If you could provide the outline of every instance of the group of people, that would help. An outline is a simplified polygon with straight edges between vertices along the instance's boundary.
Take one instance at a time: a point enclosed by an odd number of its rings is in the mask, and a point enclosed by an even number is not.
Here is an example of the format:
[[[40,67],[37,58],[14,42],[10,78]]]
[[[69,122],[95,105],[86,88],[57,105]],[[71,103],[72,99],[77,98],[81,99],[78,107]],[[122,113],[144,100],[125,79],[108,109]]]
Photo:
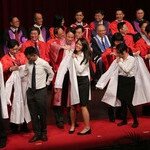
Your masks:
[[[4,32],[4,42],[3,46],[4,54],[0,61],[0,92],[1,96],[0,107],[0,147],[6,147],[7,136],[3,118],[9,118],[10,124],[10,130],[14,133],[18,133],[18,131],[28,131],[27,123],[31,121],[34,135],[29,141],[31,143],[39,140],[48,141],[47,132],[47,125],[46,121],[47,115],[47,88],[51,83],[52,89],[51,96],[52,94],[51,102],[57,127],[64,128],[64,111],[68,111],[68,120],[70,124],[69,134],[73,134],[77,126],[77,115],[81,110],[83,118],[84,126],[82,130],[76,134],[81,135],[91,134],[90,115],[87,107],[89,99],[91,101],[91,79],[96,83],[96,87],[102,89],[108,84],[106,92],[102,100],[108,104],[108,110],[109,120],[115,122],[114,107],[121,105],[122,120],[117,126],[127,125],[127,109],[128,107],[133,117],[133,122],[132,127],[136,128],[139,124],[134,106],[150,102],[150,95],[146,90],[150,85],[150,76],[149,72],[150,68],[149,64],[150,54],[150,25],[148,21],[144,19],[144,12],[141,8],[136,11],[136,18],[131,25],[130,21],[124,20],[125,13],[119,9],[116,13],[115,21],[111,22],[104,20],[104,12],[100,10],[95,11],[95,20],[88,25],[84,20],[84,15],[83,11],[79,10],[75,13],[76,22],[68,27],[66,27],[64,17],[58,15],[54,16],[53,26],[48,30],[43,25],[43,15],[37,11],[34,15],[34,20],[35,24],[29,29],[29,39],[24,29],[20,25],[20,20],[16,16],[10,18],[10,28]],[[138,89],[142,84],[142,89]],[[9,112],[7,105],[9,105]]]

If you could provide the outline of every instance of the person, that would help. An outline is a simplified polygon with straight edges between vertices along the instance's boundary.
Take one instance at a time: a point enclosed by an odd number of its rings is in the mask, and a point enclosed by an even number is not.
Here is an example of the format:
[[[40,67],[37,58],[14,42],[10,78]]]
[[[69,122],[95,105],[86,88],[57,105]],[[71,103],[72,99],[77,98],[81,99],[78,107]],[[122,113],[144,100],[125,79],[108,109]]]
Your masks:
[[[104,25],[100,24],[99,24],[97,28],[97,34],[91,41],[91,46],[93,50],[93,59],[96,65],[96,73],[95,78],[98,79],[99,79],[99,78],[105,71],[104,65],[101,59],[101,56],[106,49],[110,47],[111,47],[111,43],[108,36],[106,34],[106,29]]]
[[[22,27],[21,27],[19,18],[15,16],[11,16],[13,17],[10,17],[9,22],[10,22],[10,26],[9,28],[5,30],[3,39],[4,41],[3,40],[4,44],[3,43],[4,47],[4,53],[7,54],[8,52],[7,44],[9,40],[10,41],[12,39],[16,39],[19,43],[20,47],[21,45],[21,44],[27,41],[27,35],[25,29]]]
[[[81,10],[77,10],[75,14],[75,20],[76,22],[70,25],[72,26],[69,26],[75,29],[75,28],[79,25],[83,26],[84,30],[84,32],[83,37],[90,40],[89,41],[91,40],[91,35],[90,28],[88,24],[84,22],[84,12]]]
[[[134,57],[129,55],[127,51],[127,46],[124,44],[120,44],[116,46],[117,52],[118,57],[117,62],[119,66],[118,86],[117,89],[117,96],[121,102],[122,114],[122,122],[121,122],[116,125],[120,126],[128,124],[127,123],[127,108],[129,108],[129,110],[132,116],[134,121],[133,122],[132,127],[134,128],[138,127],[139,122],[138,124],[137,116],[135,108],[132,103],[133,95],[134,95],[135,85],[135,69],[134,62],[135,64],[135,59]]]
[[[48,42],[47,41],[49,38],[49,33],[47,27],[46,28],[43,24],[43,15],[39,12],[35,12],[34,15],[34,19],[35,25],[34,23],[33,27],[37,27],[39,30],[40,31],[39,36],[39,40],[44,42]]]
[[[65,21],[64,17],[60,15],[55,15],[53,21],[53,26],[49,28],[50,38],[50,39],[54,39],[55,37],[54,29],[57,28],[62,27],[64,31],[66,30]]]
[[[133,121],[132,128],[137,128],[139,125],[135,108],[136,105],[139,105],[150,102],[149,96],[150,98],[150,93],[144,90],[147,89],[150,85],[150,75],[148,71],[142,58],[139,56],[134,57],[129,55],[127,48],[127,46],[123,43],[121,43],[116,47],[117,51],[117,59],[113,61],[113,62],[107,71],[99,80],[96,86],[98,88],[102,89],[108,84],[106,91],[103,97],[102,101],[112,106],[120,106],[121,103],[122,117],[122,121],[117,124],[118,126],[122,126],[127,124],[127,108],[129,108],[129,110],[133,118]]]
[[[116,33],[112,36],[112,46],[110,48],[106,49],[106,50],[102,55],[101,57],[105,67],[106,71],[107,71],[112,63],[116,58],[116,46],[121,43],[123,42],[123,35],[122,37],[121,33],[118,32]],[[121,117],[121,112],[120,114],[121,110],[120,107],[114,109],[114,107],[109,106],[107,107],[108,109],[108,113],[109,121],[111,122],[115,122],[116,117],[118,119],[122,118]]]
[[[17,40],[13,39],[9,41],[8,40],[7,46],[9,50],[8,54],[6,54],[2,57],[1,61],[3,68],[4,76],[4,80],[6,86],[7,82],[11,76],[14,71],[19,71],[19,67],[27,62],[27,60],[24,54],[19,51],[19,44]],[[22,104],[19,100],[19,103],[18,103],[15,97],[16,93],[15,94],[16,90],[14,90],[14,96],[11,102],[12,104],[10,114],[11,114],[10,121],[10,128],[13,134],[14,133],[18,133],[19,131],[19,127],[20,127],[20,131],[28,132],[29,131],[27,125],[26,121],[25,123],[24,120],[26,118],[23,118],[24,107],[22,110]],[[14,83],[14,81],[11,81],[11,83]],[[17,116],[20,114],[22,116]],[[22,125],[19,126],[19,124],[20,124]],[[14,89],[16,88],[15,86]],[[9,90],[11,89],[10,87]],[[11,93],[10,90],[9,92]],[[17,102],[17,105],[16,103]],[[19,107],[16,107],[17,106]],[[21,118],[23,119],[20,119]]]
[[[4,148],[6,145],[7,140],[7,136],[4,120],[4,118],[8,118],[7,103],[5,99],[6,99],[4,96],[4,86],[3,71],[2,65],[0,62],[0,148]]]
[[[130,33],[133,33],[134,35],[135,32],[133,27],[131,23],[126,20],[124,20],[124,18],[125,14],[124,14],[123,10],[118,9],[117,11],[116,9],[116,20],[114,20],[114,21],[110,23],[109,28],[110,30],[112,35],[117,32],[118,32],[117,25],[117,24],[121,22],[125,22],[128,29],[129,34]]]
[[[69,131],[69,134],[73,134],[75,131],[76,111],[76,110],[78,103],[81,107],[82,114],[84,122],[84,127],[82,131],[77,133],[78,135],[82,135],[91,134],[89,111],[88,112],[87,105],[90,98],[90,83],[89,79],[90,73],[89,67],[90,53],[90,49],[88,43],[85,39],[86,38],[81,38],[77,40],[74,52],[70,53],[69,55],[65,57],[61,63],[57,73],[55,84],[55,91],[58,92],[62,89],[62,85],[65,73],[66,73],[69,68],[69,74],[71,85],[70,83],[71,89],[71,94],[70,92],[71,98],[70,102],[71,107],[70,111],[71,123],[71,127]]]
[[[39,28],[38,27],[34,27],[34,25],[30,30],[29,29],[30,39],[26,41],[26,42],[22,44],[20,51],[23,52],[24,52],[27,47],[31,46],[35,47],[39,56],[40,57],[48,62],[49,62],[48,49],[47,44],[44,42],[39,40],[40,32]]]
[[[49,85],[53,78],[54,74],[54,73],[50,65],[44,60],[40,58],[39,57],[34,47],[31,46],[26,48],[24,53],[28,60],[28,63],[26,64],[25,75],[28,75],[28,82],[29,84],[27,92],[27,101],[31,117],[32,125],[34,133],[34,136],[28,141],[31,143],[39,140],[46,141],[48,140],[47,135],[47,125],[46,121],[47,111],[47,90],[46,85]]]
[[[135,30],[135,31],[140,32],[141,32],[141,29],[139,25],[141,22],[146,21],[144,18],[144,14],[145,14],[143,9],[140,8],[136,10],[136,18],[132,23]]]
[[[95,20],[94,21],[90,23],[91,36],[93,37],[97,35],[97,34],[96,30],[98,25],[101,24],[103,24],[105,26],[106,30],[106,34],[109,35],[110,33],[109,29],[109,25],[110,23],[108,21],[104,20],[104,11],[102,10],[96,10],[95,13],[95,17],[94,15]]]

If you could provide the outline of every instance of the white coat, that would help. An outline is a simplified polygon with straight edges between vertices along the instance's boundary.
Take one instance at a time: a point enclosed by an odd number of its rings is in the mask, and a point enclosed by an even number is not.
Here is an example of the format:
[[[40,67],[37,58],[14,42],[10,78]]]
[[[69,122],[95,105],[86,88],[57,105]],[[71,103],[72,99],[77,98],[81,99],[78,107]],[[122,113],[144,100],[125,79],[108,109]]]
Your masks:
[[[70,85],[71,90],[70,88],[71,105],[79,104],[80,103],[79,92],[78,88],[77,77],[76,73],[75,66],[72,55],[73,53],[73,51],[71,52],[67,55],[65,56],[60,65],[58,70],[55,82],[55,86],[53,87],[57,88],[61,88],[62,90],[62,86],[65,74],[67,71],[68,69],[69,71],[69,75],[71,87]],[[89,101],[91,98],[91,89],[89,92]],[[90,79],[90,72],[89,74],[89,81]]]
[[[1,105],[2,109],[1,107],[2,111],[2,116],[5,120],[6,118],[7,120],[8,116],[7,101],[6,102],[5,91],[4,85],[3,70],[2,65],[0,62],[0,95]]]
[[[20,124],[24,122],[25,119],[27,123],[31,120],[29,112],[27,105],[26,95],[27,85],[27,80],[25,78],[21,78],[21,77],[23,73],[22,73],[25,68],[24,64],[23,66],[20,66],[19,71],[13,71],[11,75],[7,81],[6,80],[5,86],[6,100],[8,104],[13,105],[12,106],[10,116],[10,122],[17,124]],[[13,87],[14,87],[13,98],[12,104],[11,103],[10,99],[12,92]]]
[[[150,102],[150,90],[149,92],[150,84],[150,75],[147,69],[143,60],[140,56],[134,58],[136,59],[135,62],[136,71],[135,76],[135,89],[132,103],[134,106],[143,104],[148,103]],[[97,88],[102,89],[108,84],[107,90],[106,91],[102,99],[102,101],[114,107],[116,106],[120,106],[121,104],[121,103],[117,98],[116,94],[117,94],[118,76],[118,68],[119,68],[117,63],[115,59],[107,71],[101,77],[96,85]]]

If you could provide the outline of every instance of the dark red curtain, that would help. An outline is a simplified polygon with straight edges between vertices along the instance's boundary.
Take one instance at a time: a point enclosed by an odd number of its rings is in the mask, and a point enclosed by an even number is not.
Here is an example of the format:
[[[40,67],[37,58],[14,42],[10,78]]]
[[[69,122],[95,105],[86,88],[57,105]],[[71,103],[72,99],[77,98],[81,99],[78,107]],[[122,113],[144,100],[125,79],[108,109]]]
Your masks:
[[[117,8],[121,8],[124,9],[126,16],[127,19],[131,20],[134,18],[135,10],[138,8],[142,8],[146,11],[146,16],[150,16],[150,12],[148,6],[149,6],[149,2],[147,0],[147,2],[140,0],[141,1],[133,0],[73,0],[23,0],[0,0],[0,28],[1,30],[9,26],[9,23],[8,18],[11,16],[18,16],[22,22],[23,26],[28,27],[30,27],[33,23],[33,13],[36,11],[40,11],[43,15],[45,19],[45,24],[47,25],[51,25],[52,23],[53,16],[56,14],[60,14],[64,16],[66,21],[67,26],[68,25],[74,21],[74,14],[76,9],[82,9],[85,13],[85,19],[89,22],[93,20],[93,14],[95,9],[103,9],[105,12],[106,19],[111,20],[109,21],[114,20],[114,13]]]

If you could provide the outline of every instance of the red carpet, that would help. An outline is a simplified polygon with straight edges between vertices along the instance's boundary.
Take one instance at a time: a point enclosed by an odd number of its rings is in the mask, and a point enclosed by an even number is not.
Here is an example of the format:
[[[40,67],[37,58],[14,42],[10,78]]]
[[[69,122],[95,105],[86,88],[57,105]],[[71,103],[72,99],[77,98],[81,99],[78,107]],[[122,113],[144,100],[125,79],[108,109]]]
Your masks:
[[[141,142],[145,140],[149,140],[150,138],[150,117],[143,117],[139,118],[139,127],[135,129],[131,128],[132,122],[133,121],[129,120],[128,124],[124,126],[120,127],[117,126],[118,120],[114,123],[110,123],[107,119],[91,121],[92,134],[91,135],[81,136],[77,135],[76,133],[82,129],[82,123],[78,123],[81,125],[76,129],[76,131],[73,135],[68,135],[69,125],[65,125],[65,129],[59,129],[53,125],[49,125],[48,128],[48,138],[49,138],[48,142],[42,142],[40,141],[35,143],[29,144],[28,141],[33,135],[33,133],[12,135],[9,135],[7,145],[4,149],[9,150],[22,150],[26,149],[31,150],[49,150],[64,150],[62,149],[69,150],[74,150],[91,149],[109,147],[116,145],[126,144],[130,144],[138,142]]]

